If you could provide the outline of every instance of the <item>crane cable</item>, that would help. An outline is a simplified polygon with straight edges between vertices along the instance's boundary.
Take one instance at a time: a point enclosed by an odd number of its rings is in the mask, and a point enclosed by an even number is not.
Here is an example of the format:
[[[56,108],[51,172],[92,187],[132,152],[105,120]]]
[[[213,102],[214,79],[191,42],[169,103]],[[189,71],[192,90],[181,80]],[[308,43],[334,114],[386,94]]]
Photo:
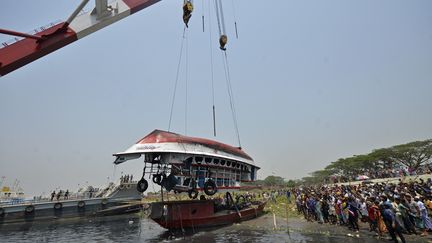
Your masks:
[[[214,0],[215,6],[216,15],[217,19],[219,34],[221,36],[223,34],[221,26],[221,20],[220,13],[219,2],[218,0]]]
[[[187,31],[186,33],[186,41],[185,62],[185,135],[187,135],[187,121],[188,115],[187,117],[188,105],[188,73],[189,69],[188,64],[189,66],[188,57],[188,44]]]
[[[227,43],[228,39],[226,33],[225,23],[223,10],[222,1],[220,0],[215,0],[215,6],[216,14],[218,22],[218,25],[220,37],[219,39],[220,49],[225,51],[226,49],[225,47]]]
[[[182,58],[184,42],[186,34],[186,29],[187,27],[185,26],[183,31],[181,44],[179,58],[178,62],[176,75],[174,87],[172,98],[171,106],[170,110],[170,114],[168,127],[168,131],[170,131],[172,119],[172,117],[174,105],[176,95],[177,83],[178,83],[180,67]]]
[[[212,43],[212,33],[211,14],[211,4],[209,1],[209,7],[208,11],[209,13],[208,17],[209,31],[209,38],[210,60],[211,74],[211,78],[212,96],[212,100],[213,128],[213,133],[216,138],[216,118],[215,101],[214,82],[213,58]]]
[[[234,101],[234,95],[231,82],[231,78],[228,60],[227,54],[225,49],[223,43],[221,43],[222,37],[225,37],[225,45],[227,40],[226,33],[225,23],[224,16],[222,2],[221,0],[214,0],[215,4],[217,20],[218,24],[219,33],[221,37],[220,40],[221,48],[220,46],[222,56],[225,76],[227,86],[227,90],[229,98],[231,111],[239,146],[241,148],[240,134],[239,131],[237,118]]]
[[[230,104],[232,115],[233,120],[237,137],[239,146],[239,148],[243,147],[241,146],[240,135],[238,125],[237,117],[234,100],[234,93],[232,87],[230,71],[229,66],[228,59],[226,51],[221,51],[224,67],[225,75],[227,86],[227,90],[229,97]]]

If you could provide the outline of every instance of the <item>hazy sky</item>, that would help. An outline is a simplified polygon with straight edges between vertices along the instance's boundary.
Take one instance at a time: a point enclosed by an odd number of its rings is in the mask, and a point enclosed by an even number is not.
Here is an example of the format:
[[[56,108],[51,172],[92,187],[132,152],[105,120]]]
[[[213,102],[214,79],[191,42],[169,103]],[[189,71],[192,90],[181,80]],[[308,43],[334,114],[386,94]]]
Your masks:
[[[240,38],[235,40],[232,0],[224,0],[225,18],[229,38],[228,53],[242,146],[261,168],[259,177],[275,174],[289,179],[300,178],[340,158],[369,152],[373,149],[432,137],[432,1],[365,0],[361,1],[299,1],[277,0],[267,1],[235,0],[235,12]],[[6,176],[9,183],[17,178],[28,195],[45,193],[58,187],[75,190],[79,184],[101,185],[114,175],[113,153],[122,151],[153,130],[168,128],[169,112],[183,30],[181,1],[163,0],[156,4],[7,75],[0,79],[0,176]],[[202,32],[202,1],[196,0],[188,34],[188,98],[187,135],[212,138],[210,50],[209,35],[210,26],[206,23],[206,33]],[[2,0],[0,7],[0,27],[26,32],[59,19],[66,19],[80,1],[26,1]],[[214,139],[237,146],[217,40],[217,26],[213,9],[208,14],[208,1],[204,1],[205,20],[212,18],[213,53],[218,136]],[[172,127],[173,132],[185,133],[185,64],[183,60]],[[118,179],[122,171],[139,177],[143,164],[141,159],[118,165],[114,173]],[[0,43],[12,37],[0,35]]]

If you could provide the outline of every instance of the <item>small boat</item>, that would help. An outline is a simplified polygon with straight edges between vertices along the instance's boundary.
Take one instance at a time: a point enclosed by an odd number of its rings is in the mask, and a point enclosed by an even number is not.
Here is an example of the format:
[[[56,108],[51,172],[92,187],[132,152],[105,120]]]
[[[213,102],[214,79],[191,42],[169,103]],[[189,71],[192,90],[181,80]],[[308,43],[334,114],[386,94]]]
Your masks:
[[[15,180],[14,184],[12,187],[4,185],[3,183],[6,177],[2,177],[2,181],[0,181],[0,188],[1,186],[0,195],[0,204],[14,204],[24,202],[25,198],[25,195],[23,190],[19,185],[19,181]]]
[[[262,214],[267,201],[257,202],[241,209],[239,208],[229,208],[231,209],[218,208],[215,200],[185,200],[183,201],[174,201],[156,202],[151,204],[151,211],[150,218],[156,222],[162,227],[170,230],[175,229],[200,228],[222,226],[256,218]]]

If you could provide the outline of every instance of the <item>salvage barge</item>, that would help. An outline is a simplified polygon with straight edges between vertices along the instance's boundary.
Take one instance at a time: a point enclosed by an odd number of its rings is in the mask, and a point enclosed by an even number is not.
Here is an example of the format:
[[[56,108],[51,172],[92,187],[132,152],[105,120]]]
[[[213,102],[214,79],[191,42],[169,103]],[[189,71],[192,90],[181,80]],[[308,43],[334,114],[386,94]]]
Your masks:
[[[52,201],[48,199],[23,201],[19,203],[4,203],[0,204],[0,224],[20,223],[47,220],[88,216],[101,216],[128,213],[137,212],[142,208],[141,200],[144,195],[136,190],[136,182],[132,182],[112,184],[102,190],[95,192],[92,187],[90,194],[88,190],[67,199],[55,200]]]

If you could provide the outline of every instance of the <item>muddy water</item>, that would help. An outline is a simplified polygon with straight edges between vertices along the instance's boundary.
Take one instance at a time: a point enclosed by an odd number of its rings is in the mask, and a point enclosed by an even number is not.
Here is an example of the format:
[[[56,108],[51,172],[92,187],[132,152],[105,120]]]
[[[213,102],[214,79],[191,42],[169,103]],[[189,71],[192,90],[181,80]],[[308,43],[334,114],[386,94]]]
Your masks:
[[[149,219],[135,215],[123,215],[96,219],[92,218],[61,220],[54,220],[50,222],[34,222],[30,224],[12,225],[0,225],[0,242],[202,242],[206,243],[217,242],[332,242],[389,242],[380,240],[369,235],[359,235],[347,236],[347,231],[336,229],[341,227],[323,226],[305,222],[299,219],[292,219],[287,222],[282,219],[276,220],[276,230],[274,226],[274,218],[270,215],[265,215],[257,219],[225,227],[202,230],[193,230],[181,231],[172,233],[162,228]]]

